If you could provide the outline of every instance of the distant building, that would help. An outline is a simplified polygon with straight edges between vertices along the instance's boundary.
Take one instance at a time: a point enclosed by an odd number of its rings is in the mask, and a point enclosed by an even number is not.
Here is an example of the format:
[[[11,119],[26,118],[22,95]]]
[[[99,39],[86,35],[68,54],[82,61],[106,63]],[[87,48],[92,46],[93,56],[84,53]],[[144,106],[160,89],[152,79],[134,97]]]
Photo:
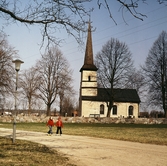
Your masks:
[[[89,22],[87,39],[84,63],[80,70],[81,74],[80,88],[79,105],[81,116],[88,117],[96,117],[94,116],[106,117],[107,115],[108,108],[107,107],[106,101],[109,101],[109,96],[111,95],[108,95],[109,89],[99,88],[97,86],[97,68],[94,64],[93,59],[93,53],[92,42],[91,27]],[[139,113],[139,107],[140,99],[135,89],[114,89],[114,105],[111,111],[110,117],[138,117]]]

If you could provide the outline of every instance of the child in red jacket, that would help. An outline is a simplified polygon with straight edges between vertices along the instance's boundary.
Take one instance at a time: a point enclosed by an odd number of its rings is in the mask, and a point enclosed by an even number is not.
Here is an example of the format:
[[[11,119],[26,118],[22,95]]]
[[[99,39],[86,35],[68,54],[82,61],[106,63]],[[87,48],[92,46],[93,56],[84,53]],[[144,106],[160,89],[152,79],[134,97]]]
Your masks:
[[[53,134],[52,129],[53,125],[54,127],[54,122],[52,118],[53,117],[50,117],[47,123],[48,128],[49,126],[49,131],[47,132],[49,136],[50,135]]]
[[[63,122],[62,124],[61,117],[59,117],[57,122],[56,123],[57,130],[56,133],[57,135],[59,132],[60,129],[60,137],[62,133]]]

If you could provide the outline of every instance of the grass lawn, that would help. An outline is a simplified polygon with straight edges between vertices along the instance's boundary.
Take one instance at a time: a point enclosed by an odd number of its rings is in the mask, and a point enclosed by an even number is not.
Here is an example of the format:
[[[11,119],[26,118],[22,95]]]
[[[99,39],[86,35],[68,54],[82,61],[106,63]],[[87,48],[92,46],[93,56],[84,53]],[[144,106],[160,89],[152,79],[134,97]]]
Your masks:
[[[137,142],[144,143],[156,144],[163,145],[167,145],[167,124],[155,124],[151,125],[141,124],[102,124],[96,123],[98,124],[92,123],[64,123],[63,134],[74,135],[88,136],[95,137],[111,139],[121,140]],[[21,130],[32,131],[43,132],[47,132],[48,130],[46,124],[42,123],[17,123],[16,128],[16,129]],[[8,123],[0,123],[0,127],[7,128],[11,128],[12,130],[12,124]],[[56,128],[52,129],[55,133]]]
[[[167,145],[167,124],[150,125],[138,124],[103,124],[69,123],[64,123],[63,134],[74,135],[78,135],[96,137],[111,139],[123,140],[130,141],[145,143],[164,145]],[[21,140],[17,140],[15,144],[12,144],[12,140],[6,138],[0,137],[0,166],[42,166],[51,165],[72,166],[76,166],[72,163],[70,163],[69,159],[62,154],[58,153],[56,150],[52,150],[45,146],[35,143]],[[45,123],[16,123],[16,130],[34,131],[39,132],[45,132],[49,131]],[[11,128],[12,130],[13,125],[12,123],[0,123],[0,127],[5,128]],[[56,128],[52,129],[55,133]]]

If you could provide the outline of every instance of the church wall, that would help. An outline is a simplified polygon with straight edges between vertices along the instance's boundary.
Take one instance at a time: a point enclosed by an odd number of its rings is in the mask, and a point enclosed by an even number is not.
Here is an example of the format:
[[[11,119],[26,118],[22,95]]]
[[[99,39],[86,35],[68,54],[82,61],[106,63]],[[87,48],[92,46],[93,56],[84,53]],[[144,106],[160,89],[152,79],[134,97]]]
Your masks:
[[[81,90],[81,95],[84,96],[96,96],[97,94],[97,82],[96,78],[97,74],[96,71],[83,71],[82,74]]]
[[[82,88],[82,93],[81,91],[83,97],[84,96],[97,96],[97,89],[87,88],[83,89],[85,88]]]
[[[97,82],[82,82],[82,87],[97,87]]]
[[[97,81],[97,75],[96,71],[83,71],[82,80],[83,81],[88,81],[89,79],[89,75],[90,77],[90,81]]]
[[[100,117],[106,117],[107,115],[107,106],[105,102],[86,101],[82,101],[82,111],[81,116],[88,117],[91,115],[89,114],[100,114],[100,105],[103,104],[104,106],[104,114],[101,114]],[[114,103],[114,105],[117,105],[117,115],[112,115],[112,111],[111,109],[111,113],[110,117],[120,117],[120,116],[124,117],[128,117],[128,112],[129,106],[133,106],[134,110],[133,112],[133,116],[138,117],[139,105],[136,103]]]
[[[129,109],[129,106],[133,106],[134,110],[133,112],[133,116],[138,117],[138,113],[139,107],[138,103],[131,103],[127,102],[125,103],[115,103],[113,104],[118,106],[117,107],[118,112],[117,113],[117,117],[120,116],[118,117],[122,116],[126,117],[130,116],[128,114],[129,110],[128,112]]]
[[[100,102],[85,101],[82,101],[82,112],[81,116],[88,117],[91,115],[89,114],[99,114],[100,110],[100,106],[99,105],[103,102],[98,103]]]

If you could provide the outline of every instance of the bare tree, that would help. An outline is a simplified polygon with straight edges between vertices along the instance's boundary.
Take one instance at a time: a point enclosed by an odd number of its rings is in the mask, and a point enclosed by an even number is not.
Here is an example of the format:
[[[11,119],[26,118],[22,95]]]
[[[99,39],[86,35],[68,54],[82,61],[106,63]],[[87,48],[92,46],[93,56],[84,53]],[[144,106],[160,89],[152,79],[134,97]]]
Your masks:
[[[111,38],[102,48],[102,50],[96,55],[95,62],[98,69],[98,84],[102,87],[106,89],[106,94],[107,92],[110,97],[109,96],[110,100],[109,102],[104,99],[104,100],[107,104],[108,109],[107,116],[108,118],[110,115],[111,109],[113,106],[114,96],[117,94],[114,94],[114,88],[119,88],[124,87],[128,79],[129,74],[132,69],[133,71],[133,64],[132,60],[131,53],[128,48],[128,46],[124,43],[118,41],[117,39]],[[108,93],[108,89],[109,89],[109,93]]]
[[[167,33],[164,31],[162,31],[158,38],[154,43],[152,47],[149,52],[148,56],[146,59],[145,65],[143,67],[144,72],[147,79],[147,83],[149,87],[149,93],[148,91],[150,105],[159,106],[161,106],[163,109],[166,116],[167,118]]]
[[[136,91],[139,93],[137,94],[142,94],[142,92],[146,90],[144,90],[145,84],[145,78],[141,70],[137,70],[133,69],[135,70],[130,71],[130,73],[128,73],[128,77],[127,82],[125,86],[125,88],[136,89]]]
[[[63,86],[60,86],[59,93],[58,91],[59,99],[59,105],[60,115],[64,115],[65,111],[69,112],[67,111],[68,110],[64,108],[66,107],[67,108],[68,107],[67,104],[63,104],[66,103],[67,103],[67,99],[69,104],[70,103],[71,105],[70,101],[74,98],[75,92],[72,86],[71,87],[72,79],[72,78],[67,76],[67,79],[65,79],[65,83],[64,84],[60,84]],[[68,96],[72,97],[71,98],[71,100],[69,100],[68,101]],[[64,81],[63,79],[62,82]]]
[[[147,93],[148,87],[146,83],[147,82],[143,73],[142,69],[137,70],[135,69],[131,70],[128,74],[128,78],[127,81],[125,85],[125,88],[132,89],[136,89],[137,92],[140,97],[141,101],[141,108],[144,110],[146,110],[146,107],[148,110],[147,105]]]
[[[74,107],[75,102],[74,101],[74,97],[69,96],[71,95],[68,95],[64,96],[62,103],[62,115],[66,115],[67,114],[69,116],[73,115],[72,114],[72,110],[73,112],[75,105]]]
[[[20,86],[21,86],[23,90],[23,94],[26,99],[27,99],[28,103],[28,114],[32,113],[31,112],[33,102],[33,98],[36,99],[37,97],[37,93],[38,87],[39,87],[41,83],[41,79],[39,74],[36,68],[33,67],[29,69],[24,71],[24,73],[22,75],[20,82]]]
[[[23,1],[17,0],[1,0],[0,5],[0,17],[4,19],[8,24],[16,23],[19,22],[25,24],[26,26],[31,25],[40,25],[41,33],[43,37],[43,44],[45,38],[49,41],[55,42],[57,45],[61,39],[57,39],[54,34],[61,29],[65,29],[67,33],[75,37],[79,43],[80,39],[80,33],[85,31],[85,19],[87,22],[89,14],[93,11],[93,7],[88,6],[88,10],[86,4],[89,3],[93,0],[70,0],[66,1],[62,0],[44,0],[46,1],[36,0]],[[129,1],[121,0],[117,0],[117,2],[120,6],[119,11],[121,11],[123,17],[124,11],[128,12],[134,17],[141,20],[147,16],[137,11],[142,2],[146,4],[150,3],[146,0],[127,0]],[[116,23],[116,22],[113,16],[110,8],[115,2],[108,0],[97,0],[97,4],[100,10],[103,6],[107,10],[112,20]],[[162,4],[162,3],[166,4],[166,0],[157,0],[158,4]],[[77,35],[74,33],[77,32]]]
[[[71,74],[67,60],[63,57],[63,55],[60,50],[56,47],[54,47],[50,49],[43,55],[42,54],[42,59],[38,62],[37,66],[39,70],[42,81],[40,87],[39,85],[40,96],[39,94],[40,97],[45,103],[47,107],[47,115],[50,116],[51,106],[55,101],[58,95],[62,88],[67,89],[70,82],[69,78],[72,78]]]
[[[13,66],[12,61],[15,55],[16,55],[16,51],[10,46],[9,45],[7,41],[6,36],[4,34],[0,33],[0,97],[3,96],[3,97],[8,94],[13,92],[13,76],[15,71]]]
[[[64,100],[68,99],[67,98],[67,96],[71,96],[71,100],[75,94],[75,90],[73,89],[72,82],[73,81],[72,78],[71,73],[72,75],[72,71],[67,67],[65,71],[61,73],[63,74],[60,74],[63,76],[61,77],[66,79],[63,79],[62,78],[60,88],[58,93],[59,97],[60,115],[63,115],[64,111]]]

